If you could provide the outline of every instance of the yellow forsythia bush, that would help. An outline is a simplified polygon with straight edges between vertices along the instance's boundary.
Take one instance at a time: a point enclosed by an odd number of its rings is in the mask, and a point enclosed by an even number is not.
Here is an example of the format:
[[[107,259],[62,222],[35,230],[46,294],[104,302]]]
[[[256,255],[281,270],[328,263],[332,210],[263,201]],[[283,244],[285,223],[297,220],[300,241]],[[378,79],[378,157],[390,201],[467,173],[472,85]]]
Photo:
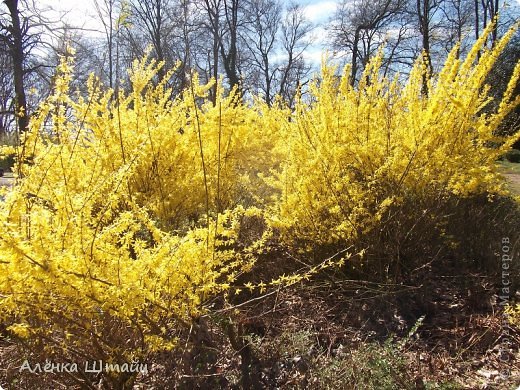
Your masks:
[[[248,270],[253,259],[246,246],[239,252],[232,249],[238,235],[240,219],[255,209],[245,210],[241,205],[253,206],[263,186],[257,172],[272,165],[274,131],[262,125],[262,118],[251,109],[237,103],[232,95],[225,97],[220,93],[216,106],[204,99],[208,88],[193,80],[193,88],[174,100],[163,84],[152,83],[159,67],[152,61],[136,61],[130,71],[129,93],[102,91],[97,80],[90,78],[87,97],[76,96],[68,90],[72,66],[71,60],[62,60],[53,95],[42,104],[31,122],[18,163],[19,181],[0,204],[0,319],[21,337],[47,340],[47,348],[58,350],[66,345],[73,346],[79,351],[92,350],[95,357],[128,355],[174,346],[179,329],[189,329],[192,320],[204,313],[204,302],[218,292],[227,290],[237,274]]]
[[[375,229],[383,229],[394,211],[406,202],[421,208],[421,200],[429,198],[437,200],[451,196],[466,197],[478,194],[504,193],[503,180],[497,171],[496,160],[518,138],[518,134],[505,138],[498,137],[495,130],[503,118],[520,103],[520,96],[511,97],[520,75],[520,66],[517,66],[497,112],[486,112],[485,108],[490,101],[485,80],[496,59],[514,33],[512,29],[494,47],[477,58],[487,37],[482,36],[465,59],[458,59],[458,47],[453,49],[440,73],[432,77],[427,86],[428,95],[422,94],[424,63],[419,59],[405,84],[397,79],[389,80],[380,74],[381,55],[373,59],[366,69],[358,86],[352,88],[348,66],[339,77],[333,68],[324,65],[321,77],[310,86],[310,98],[297,101],[294,113],[283,125],[288,150],[279,173],[273,181],[281,195],[271,214],[273,222],[288,242],[311,249],[317,245],[355,244],[358,238]],[[416,221],[423,217],[419,212]]]
[[[348,67],[338,76],[333,68],[324,65],[321,76],[314,81],[307,96],[298,100],[293,111],[279,103],[271,108],[258,101],[248,106],[220,89],[214,105],[206,96],[210,85],[200,85],[195,76],[182,96],[173,98],[164,81],[154,85],[158,67],[153,61],[136,61],[130,71],[128,91],[115,94],[102,88],[96,79],[90,78],[87,97],[68,91],[72,65],[67,59],[61,63],[54,91],[32,119],[18,158],[19,181],[0,204],[0,319],[15,335],[32,340],[45,340],[46,349],[73,353],[87,349],[96,357],[132,358],[153,350],[171,348],[205,311],[207,299],[231,288],[238,275],[250,270],[268,235],[257,234],[252,242],[240,242],[242,218],[251,215],[272,225],[263,230],[292,247],[308,250],[323,246],[341,246],[343,258],[317,259],[309,273],[345,261],[349,243],[361,250],[356,240],[372,231],[383,230],[401,204],[421,204],[423,199],[497,194],[505,191],[495,166],[496,158],[509,148],[519,135],[501,139],[494,134],[499,123],[520,101],[511,95],[520,75],[518,65],[497,112],[485,112],[489,99],[484,79],[512,34],[512,30],[490,50],[478,55],[486,39],[485,33],[464,61],[458,58],[454,48],[440,74],[429,80],[427,97],[422,93],[424,65],[419,60],[405,84],[380,76],[381,56],[369,63],[358,87],[351,87]],[[277,281],[261,282],[264,287],[295,283],[306,275],[285,275]]]

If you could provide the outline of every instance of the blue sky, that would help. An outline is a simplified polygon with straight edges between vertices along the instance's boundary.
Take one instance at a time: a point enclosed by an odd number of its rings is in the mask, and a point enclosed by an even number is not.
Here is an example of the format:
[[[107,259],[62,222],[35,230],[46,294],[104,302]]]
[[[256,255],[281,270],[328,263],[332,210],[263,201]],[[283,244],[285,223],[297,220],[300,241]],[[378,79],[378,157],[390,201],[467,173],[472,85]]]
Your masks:
[[[94,29],[97,27],[95,22],[96,12],[93,0],[63,0],[59,1],[53,0],[38,0],[38,4],[60,10],[60,17],[63,21],[67,21],[71,24]],[[331,0],[298,0],[297,2],[306,6],[306,14],[310,21],[314,23],[320,23],[325,21],[331,16],[335,9],[337,1]]]
[[[90,30],[92,35],[99,35],[94,31],[97,30],[102,37],[102,27],[97,19],[98,18],[94,4],[94,0],[38,0],[37,3],[40,7],[46,7],[54,9],[59,13],[51,12],[48,15],[54,20],[60,20],[76,27],[84,28]],[[333,14],[339,0],[292,0],[305,6],[305,13],[309,21],[316,26],[313,32],[313,45],[308,48],[305,53],[305,58],[316,65],[320,63],[322,55],[324,41],[326,33],[323,26]]]
[[[88,27],[95,27],[94,19],[96,15],[93,0],[37,0],[37,3],[59,9],[63,12],[68,12],[63,18],[75,24],[79,24]],[[303,5],[307,6],[307,15],[310,20],[315,23],[321,23],[326,21],[333,13],[337,5],[340,0],[292,0]],[[512,0],[519,5],[520,5],[520,0]]]
[[[306,50],[305,57],[315,64],[320,64],[326,32],[323,26],[333,14],[338,4],[342,0],[292,0],[305,6],[305,13],[307,17],[316,27],[313,33],[314,39],[314,44]],[[60,15],[51,18],[65,21],[73,26],[82,27],[91,30],[103,30],[97,18],[96,10],[94,6],[94,0],[37,0],[37,5],[51,7],[59,10]],[[520,0],[511,0],[516,4],[520,5]],[[289,4],[289,1],[281,1]],[[97,35],[93,31],[92,35]]]
[[[334,12],[337,6],[338,1],[328,0],[300,0],[299,3],[306,6],[306,14],[309,19],[313,22],[317,22],[317,23],[326,21]]]

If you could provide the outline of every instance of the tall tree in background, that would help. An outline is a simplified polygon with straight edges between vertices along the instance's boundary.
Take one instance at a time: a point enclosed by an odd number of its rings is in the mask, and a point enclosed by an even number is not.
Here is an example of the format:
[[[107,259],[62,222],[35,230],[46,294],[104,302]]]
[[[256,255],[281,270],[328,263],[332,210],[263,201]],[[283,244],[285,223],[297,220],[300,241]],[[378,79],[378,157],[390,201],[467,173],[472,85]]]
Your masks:
[[[60,29],[54,29],[53,21],[47,19],[44,15],[47,9],[43,8],[36,8],[36,3],[16,0],[4,0],[1,4],[6,7],[0,10],[0,49],[4,58],[3,62],[6,66],[3,70],[3,77],[11,76],[12,84],[12,89],[10,93],[6,93],[5,96],[11,96],[11,103],[7,105],[8,110],[1,113],[3,115],[12,116],[14,120],[8,119],[2,119],[2,123],[16,123],[16,127],[19,132],[27,131],[31,113],[39,103],[40,99],[48,93],[48,88],[41,76],[52,66],[45,61],[46,53],[53,49],[49,39],[46,44],[42,39],[42,35],[46,33],[50,36]],[[27,91],[33,89],[37,90],[35,94],[28,95]],[[15,130],[9,126],[8,131]]]
[[[246,0],[198,0],[202,3],[197,7],[204,13],[199,20],[207,20],[203,23],[210,38],[212,46],[208,53],[208,66],[211,70],[211,76],[218,81],[219,69],[223,69],[228,84],[231,89],[236,88],[239,94],[243,93],[240,70],[241,53],[240,42],[245,22],[244,17],[244,12]]]
[[[300,5],[294,4],[290,4],[286,10],[281,27],[282,32],[281,39],[282,51],[284,55],[284,61],[279,68],[281,74],[279,78],[278,94],[291,106],[294,100],[295,95],[309,75],[311,68],[305,61],[304,54],[313,41],[311,35],[315,27],[309,22],[305,16],[304,10]]]
[[[397,16],[403,12],[406,4],[405,0],[378,0],[374,1],[364,0],[343,0],[338,7],[332,20],[329,30],[333,46],[337,51],[348,51],[351,56],[352,71],[351,84],[354,85],[358,79],[360,74],[370,58],[387,40],[385,39],[388,32],[393,29],[393,22],[397,20]]]
[[[242,24],[242,20],[239,18],[241,6],[243,5],[244,0],[223,0],[224,14],[224,28],[220,37],[219,46],[225,72],[231,88],[237,88],[240,95],[242,93],[242,89],[240,85],[240,73],[238,68],[239,52],[238,47],[239,29]]]
[[[472,42],[471,32],[473,28],[473,21],[474,17],[473,10],[473,0],[444,0],[440,13],[442,30],[444,33],[445,38],[443,44],[445,54],[451,50],[453,46],[459,42],[462,44],[458,54],[459,56],[466,52],[470,47]]]
[[[168,69],[176,68],[174,76],[168,82],[168,86],[172,88],[175,95],[181,93],[187,84],[189,68],[197,63],[193,47],[198,47],[197,36],[198,28],[196,0],[156,0],[145,2],[134,0],[129,0],[129,12],[128,23],[124,24],[121,35],[122,45],[126,47],[126,51],[122,56],[126,58],[125,62],[129,63],[134,59],[144,55],[148,47],[152,48],[151,56],[158,61],[164,62],[164,67],[159,71],[158,79],[163,79]]]
[[[115,56],[116,35],[119,29],[119,25],[124,17],[122,8],[119,0],[94,0],[94,3],[99,20],[103,26],[106,42],[107,49],[108,77],[108,81],[110,88],[114,88],[115,80],[118,66],[117,55]]]
[[[132,1],[132,11],[136,22],[142,23],[144,30],[148,33],[148,37],[153,46],[157,60],[157,61],[161,62],[165,60],[165,50],[164,45],[168,37],[167,27],[165,18],[167,14],[166,9],[169,0],[151,0],[149,1]],[[158,74],[160,79],[164,78],[165,71],[163,67]]]
[[[204,16],[200,19],[200,25],[204,27],[205,31],[209,33],[211,47],[206,52],[206,64],[205,68],[208,79],[212,77],[215,81],[215,86],[212,88],[211,97],[214,104],[216,101],[216,93],[217,87],[216,83],[219,77],[219,55],[221,36],[221,18],[222,0],[202,0],[198,9],[199,13]]]
[[[8,46],[6,44],[5,40],[0,40],[0,138],[8,133],[12,127],[14,116],[14,95],[13,78],[11,70],[12,68],[12,60],[10,55]]]
[[[417,18],[418,29],[421,37],[421,43],[423,59],[426,66],[425,73],[423,74],[422,91],[423,95],[428,95],[428,80],[433,71],[431,47],[431,39],[433,28],[432,24],[437,11],[440,9],[440,2],[443,0],[416,0],[416,6],[415,10]]]
[[[164,61],[166,66],[161,69],[158,74],[159,79],[163,79],[165,75],[165,68],[169,68],[173,66],[173,61],[168,55],[168,47],[178,45],[178,36],[176,40],[173,35],[176,20],[173,16],[173,0],[149,0],[145,1],[135,0],[130,0],[130,5],[132,32],[130,39],[135,58],[143,55],[146,47],[150,44],[153,48],[153,54],[157,61],[161,62]]]
[[[485,29],[489,23],[493,21],[499,11],[500,1],[498,0],[474,0],[475,24],[475,36],[477,40],[480,35],[481,31]],[[497,39],[498,31],[496,24],[491,35],[491,44],[493,45]]]
[[[8,45],[11,56],[15,95],[15,106],[17,122],[19,131],[23,132],[28,129],[29,119],[29,114],[27,111],[27,103],[26,92],[24,82],[25,69],[24,62],[25,55],[24,44],[24,39],[27,35],[29,26],[26,20],[22,22],[20,15],[18,0],[4,0],[4,4],[7,6],[9,13],[9,20],[0,20],[0,26],[2,33],[2,37]]]
[[[275,0],[247,0],[247,11],[245,18],[243,39],[247,48],[250,53],[250,57],[252,64],[252,71],[257,77],[252,78],[252,84],[258,88],[262,93],[267,104],[270,105],[272,101],[274,93],[273,85],[276,74],[274,56],[276,53],[279,29],[282,17],[282,7],[279,1]],[[262,79],[257,81],[254,79]]]
[[[197,70],[216,80],[223,74],[229,88],[238,86],[242,93],[249,92],[260,93],[268,104],[272,103],[274,97],[277,93],[287,98],[297,90],[296,86],[304,78],[308,76],[310,67],[306,65],[303,56],[310,43],[311,24],[307,21],[302,6],[289,4],[285,10],[280,0],[264,0],[258,1],[248,0],[234,1],[214,0],[198,0],[197,4],[199,25],[204,28],[198,31],[199,38],[205,30],[206,46],[198,39],[192,40],[192,44],[198,45],[198,52],[204,52],[206,56],[205,61],[199,61]]]
[[[107,53],[107,48],[103,39],[94,39],[85,34],[79,29],[65,25],[54,35],[52,47],[46,51],[46,56],[40,60],[48,64],[39,75],[41,80],[41,85],[38,90],[46,89],[50,91],[54,88],[54,80],[56,76],[56,68],[63,58],[74,57],[74,69],[71,75],[71,88],[78,91],[82,94],[87,94],[87,81],[92,73],[107,85],[111,86],[107,67],[109,67]]]

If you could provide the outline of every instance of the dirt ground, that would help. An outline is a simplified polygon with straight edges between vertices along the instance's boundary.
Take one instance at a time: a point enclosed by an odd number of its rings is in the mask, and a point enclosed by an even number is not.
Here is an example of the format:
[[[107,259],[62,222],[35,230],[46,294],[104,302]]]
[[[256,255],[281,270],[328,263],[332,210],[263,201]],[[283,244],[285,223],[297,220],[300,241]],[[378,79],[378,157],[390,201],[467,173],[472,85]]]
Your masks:
[[[0,177],[0,187],[9,186],[7,187],[12,186],[13,180],[13,178],[7,177]]]
[[[510,187],[514,193],[520,195],[520,174],[516,173],[504,173],[505,178],[506,178],[510,185]]]

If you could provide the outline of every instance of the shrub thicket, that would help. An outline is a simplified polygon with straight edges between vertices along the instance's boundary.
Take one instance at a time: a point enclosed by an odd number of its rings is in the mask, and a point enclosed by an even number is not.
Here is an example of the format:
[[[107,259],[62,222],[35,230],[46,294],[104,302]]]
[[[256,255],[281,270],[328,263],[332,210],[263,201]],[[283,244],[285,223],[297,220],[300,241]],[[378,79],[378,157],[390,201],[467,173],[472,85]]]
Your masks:
[[[515,149],[511,149],[513,150],[508,151],[505,156],[506,160],[513,163],[520,163],[520,150]]]
[[[492,50],[481,52],[485,33],[464,61],[457,57],[455,47],[440,74],[430,79],[427,96],[423,94],[424,63],[418,61],[406,84],[380,76],[381,56],[374,58],[357,87],[351,87],[348,67],[340,76],[326,64],[310,90],[310,100],[299,99],[293,111],[279,103],[270,108],[259,102],[247,105],[220,90],[215,105],[207,97],[208,85],[200,85],[194,76],[191,88],[173,100],[164,82],[153,83],[159,67],[152,61],[136,61],[130,73],[129,93],[106,91],[91,77],[86,98],[69,92],[71,64],[67,59],[61,63],[54,91],[34,117],[17,155],[18,182],[0,205],[0,318],[12,334],[22,339],[36,351],[70,360],[80,357],[115,362],[139,359],[158,350],[174,348],[179,341],[196,333],[200,317],[210,310],[206,303],[214,296],[238,293],[237,277],[252,289],[246,275],[274,241],[304,258],[305,269],[260,282],[259,289],[297,282],[326,267],[344,265],[352,252],[360,255],[345,266],[365,274],[397,278],[433,261],[442,247],[460,247],[462,241],[473,245],[480,238],[463,236],[458,228],[470,216],[475,217],[507,192],[494,162],[511,147],[519,135],[499,137],[495,131],[503,118],[520,103],[520,97],[512,94],[520,75],[520,66],[516,67],[509,85],[495,113],[482,110],[490,101],[484,79],[513,32],[508,33]],[[131,386],[132,376],[106,376],[113,386]],[[507,213],[519,213],[516,203]],[[498,225],[491,220],[489,232]]]

